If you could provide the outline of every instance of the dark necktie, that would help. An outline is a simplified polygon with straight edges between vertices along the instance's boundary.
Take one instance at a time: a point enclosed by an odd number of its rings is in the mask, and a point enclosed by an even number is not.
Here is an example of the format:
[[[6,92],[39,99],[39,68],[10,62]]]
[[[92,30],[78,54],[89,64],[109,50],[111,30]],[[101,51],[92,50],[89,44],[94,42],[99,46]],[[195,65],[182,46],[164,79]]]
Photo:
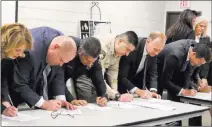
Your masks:
[[[147,63],[149,56],[150,55],[146,55],[146,58],[144,64],[144,69],[143,82],[143,89],[146,89],[146,75],[147,67]]]
[[[185,71],[189,62],[190,61],[185,61],[180,71],[183,72]]]

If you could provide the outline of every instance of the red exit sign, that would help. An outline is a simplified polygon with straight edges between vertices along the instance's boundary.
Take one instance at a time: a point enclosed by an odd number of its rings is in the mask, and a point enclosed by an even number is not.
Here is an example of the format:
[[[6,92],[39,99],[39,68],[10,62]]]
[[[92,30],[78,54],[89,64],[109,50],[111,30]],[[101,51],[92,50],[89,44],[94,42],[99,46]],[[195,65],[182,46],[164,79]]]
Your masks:
[[[180,7],[183,8],[190,8],[190,1],[188,0],[181,0],[180,3]]]

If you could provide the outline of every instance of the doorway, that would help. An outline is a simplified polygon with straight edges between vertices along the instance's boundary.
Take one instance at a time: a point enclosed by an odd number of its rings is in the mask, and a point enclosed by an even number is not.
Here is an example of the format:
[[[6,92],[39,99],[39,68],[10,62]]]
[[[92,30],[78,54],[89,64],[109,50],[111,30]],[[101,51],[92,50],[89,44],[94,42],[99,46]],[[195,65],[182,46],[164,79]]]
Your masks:
[[[166,19],[166,33],[168,29],[168,28],[174,24],[177,20],[180,14],[181,14],[180,10],[179,12],[167,12]]]

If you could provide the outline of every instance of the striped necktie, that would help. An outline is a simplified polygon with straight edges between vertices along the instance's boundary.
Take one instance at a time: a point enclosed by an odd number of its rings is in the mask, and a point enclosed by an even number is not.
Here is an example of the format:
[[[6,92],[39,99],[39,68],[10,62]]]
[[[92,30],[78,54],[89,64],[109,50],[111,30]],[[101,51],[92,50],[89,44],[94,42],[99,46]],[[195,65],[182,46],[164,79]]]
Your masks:
[[[44,70],[43,73],[43,82],[44,80],[43,84],[44,82],[43,87],[43,98],[46,100],[48,100],[48,88],[47,84],[48,86],[47,78],[50,72],[51,72],[51,68],[50,65],[47,65]]]

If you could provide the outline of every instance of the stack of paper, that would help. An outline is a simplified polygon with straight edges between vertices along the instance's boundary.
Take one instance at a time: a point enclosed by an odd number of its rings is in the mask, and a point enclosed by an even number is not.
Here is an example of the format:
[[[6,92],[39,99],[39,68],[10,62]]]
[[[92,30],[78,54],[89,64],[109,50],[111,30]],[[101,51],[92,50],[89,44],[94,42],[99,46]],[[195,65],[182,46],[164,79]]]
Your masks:
[[[15,121],[24,122],[34,120],[39,119],[39,117],[32,116],[20,113],[17,113],[17,116],[13,117],[9,117],[4,115],[2,115],[2,118],[11,120]]]

